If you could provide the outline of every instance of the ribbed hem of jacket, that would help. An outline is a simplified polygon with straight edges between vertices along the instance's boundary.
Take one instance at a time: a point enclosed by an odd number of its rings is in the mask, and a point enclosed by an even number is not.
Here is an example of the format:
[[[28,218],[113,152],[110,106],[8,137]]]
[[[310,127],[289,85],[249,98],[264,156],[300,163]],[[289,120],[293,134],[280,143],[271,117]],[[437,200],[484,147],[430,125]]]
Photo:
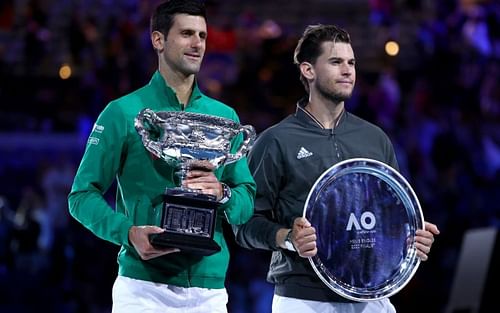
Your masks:
[[[181,274],[174,276],[167,276],[163,273],[153,268],[132,262],[128,260],[127,264],[120,264],[118,275],[136,279],[158,283],[173,285],[186,288],[190,287],[194,287],[214,289],[221,289],[225,288],[225,277],[220,276],[216,277],[193,276],[189,277],[185,274]]]
[[[278,285],[275,285],[275,294],[281,296],[306,300],[325,302],[355,303],[356,302],[343,297],[337,294],[333,291],[327,288],[314,288],[293,284],[282,284]]]

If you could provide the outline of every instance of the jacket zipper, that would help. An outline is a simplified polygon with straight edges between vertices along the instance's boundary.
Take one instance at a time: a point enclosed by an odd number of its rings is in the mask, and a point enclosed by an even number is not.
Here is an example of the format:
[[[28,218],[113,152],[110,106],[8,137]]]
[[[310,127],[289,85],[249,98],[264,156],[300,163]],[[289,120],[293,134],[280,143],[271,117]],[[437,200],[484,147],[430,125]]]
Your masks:
[[[336,124],[331,128],[330,137],[331,138],[332,138],[335,150],[335,153],[338,160],[340,162],[342,159],[341,153],[337,142],[336,137],[335,131],[339,124],[343,114],[344,114],[344,111],[343,111],[340,116]]]
[[[337,140],[336,139],[336,135],[333,131],[333,128],[331,134],[330,138],[331,137],[332,138],[334,146],[336,156],[339,161],[341,161],[342,160],[340,151]]]

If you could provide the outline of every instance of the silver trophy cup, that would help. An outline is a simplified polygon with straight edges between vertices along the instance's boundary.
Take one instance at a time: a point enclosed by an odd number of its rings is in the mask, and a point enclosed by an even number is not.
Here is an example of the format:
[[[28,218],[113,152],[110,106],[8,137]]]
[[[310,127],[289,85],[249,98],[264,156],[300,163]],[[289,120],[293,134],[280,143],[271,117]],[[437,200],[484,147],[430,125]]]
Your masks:
[[[225,118],[181,111],[165,111],[155,112],[150,109],[144,109],[135,117],[135,127],[142,140],[144,147],[155,156],[176,169],[180,179],[180,186],[166,189],[163,203],[162,226],[166,232],[151,235],[150,240],[153,245],[160,247],[175,247],[186,252],[203,255],[210,255],[221,250],[220,246],[213,240],[217,209],[219,205],[214,195],[204,194],[197,190],[184,187],[182,183],[188,171],[194,169],[213,170],[220,166],[232,163],[246,156],[255,140],[256,134],[254,128],[250,125],[243,125]],[[235,153],[231,153],[231,141],[241,134],[243,135],[242,142]]]
[[[326,170],[316,181],[307,198],[304,209],[304,215],[316,229],[318,254],[308,259],[314,270],[321,280],[332,290],[343,297],[357,301],[372,301],[391,296],[403,288],[411,279],[419,266],[420,260],[417,256],[415,237],[417,229],[423,229],[424,223],[423,216],[419,202],[410,185],[396,170],[385,164],[375,160],[363,158],[356,158],[343,161]]]

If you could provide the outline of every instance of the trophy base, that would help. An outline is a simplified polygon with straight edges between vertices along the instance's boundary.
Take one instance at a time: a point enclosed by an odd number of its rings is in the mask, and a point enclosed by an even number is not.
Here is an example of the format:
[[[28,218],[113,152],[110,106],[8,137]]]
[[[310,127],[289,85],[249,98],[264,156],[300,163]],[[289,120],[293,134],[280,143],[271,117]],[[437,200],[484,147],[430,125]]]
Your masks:
[[[162,222],[162,227],[166,230],[162,233],[152,234],[149,237],[151,244],[156,247],[167,248],[178,248],[183,252],[205,256],[221,251],[221,247],[213,240],[213,236],[216,219],[217,208],[219,204],[212,195],[206,195],[177,188],[167,189],[164,196],[164,200]]]
[[[167,248],[177,248],[181,250],[181,252],[185,252],[202,256],[208,256],[220,251],[221,251],[221,248],[213,239],[207,238],[194,237],[171,232],[165,232],[163,233],[151,234],[149,237],[151,244],[156,247]]]

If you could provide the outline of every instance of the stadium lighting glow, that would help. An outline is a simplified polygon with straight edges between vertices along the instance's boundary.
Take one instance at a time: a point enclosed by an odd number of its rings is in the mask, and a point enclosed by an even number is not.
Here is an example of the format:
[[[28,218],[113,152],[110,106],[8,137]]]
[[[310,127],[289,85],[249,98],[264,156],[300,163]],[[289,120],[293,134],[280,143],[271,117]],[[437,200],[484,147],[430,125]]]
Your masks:
[[[71,77],[72,73],[72,71],[71,67],[67,64],[62,64],[59,70],[59,77],[64,80],[65,80]]]
[[[393,56],[394,56],[398,55],[399,51],[399,45],[397,42],[393,41],[387,41],[385,45],[385,51],[388,55]]]

